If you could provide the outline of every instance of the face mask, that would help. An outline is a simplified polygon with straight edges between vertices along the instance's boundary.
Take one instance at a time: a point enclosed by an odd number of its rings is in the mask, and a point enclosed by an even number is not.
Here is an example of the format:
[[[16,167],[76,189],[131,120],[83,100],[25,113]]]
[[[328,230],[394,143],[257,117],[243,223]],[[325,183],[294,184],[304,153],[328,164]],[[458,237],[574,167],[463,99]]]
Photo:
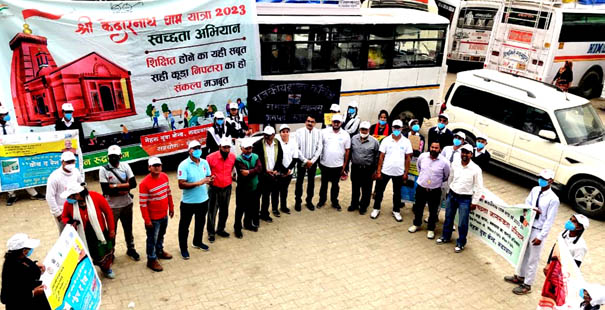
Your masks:
[[[68,198],[66,200],[69,204],[73,204],[77,202],[77,201],[76,199]]]
[[[64,118],[69,121],[70,120],[72,119],[72,114],[71,112],[69,113],[64,113]]]
[[[392,131],[393,135],[398,136],[402,133],[401,132],[400,130],[394,130]]]
[[[218,125],[222,126],[224,122],[224,120],[222,119],[217,119],[216,122]]]
[[[572,221],[570,220],[569,220],[565,223],[564,227],[565,229],[570,231],[574,231],[576,228]]]
[[[412,130],[415,132],[418,132],[420,130],[420,126],[417,124],[416,124],[412,126]]]
[[[354,114],[355,112],[355,108],[349,108],[348,111],[349,114]]]
[[[438,123],[437,126],[440,130],[445,128],[445,124],[441,123]]]
[[[386,120],[379,120],[379,124],[381,125],[385,125],[387,123]]]
[[[483,149],[485,146],[483,143],[479,142],[478,143],[477,141],[476,146],[478,149]]]
[[[31,248],[26,255],[28,257],[30,257],[34,251],[34,250],[35,249]]]
[[[66,170],[70,172],[72,172],[75,168],[76,165],[74,164],[67,164],[69,165],[65,165],[64,169],[65,167],[65,171]]]
[[[192,154],[194,158],[199,159],[201,157],[202,153],[203,152],[199,149],[197,149],[193,151]]]
[[[462,143],[462,141],[458,139],[455,138],[453,141],[454,146],[460,146]]]
[[[579,295],[581,299],[584,299],[584,289],[580,289],[579,291]]]
[[[243,154],[242,152],[242,156],[246,159],[250,159],[252,154],[251,153],[249,154]]]
[[[538,182],[539,186],[542,187],[546,187],[548,185],[548,181],[544,179],[540,178],[539,177]]]
[[[369,136],[369,133],[363,134],[364,133],[360,133],[360,136],[365,139],[366,138]]]
[[[8,115],[4,116],[3,120],[6,121],[10,121],[10,115],[6,114]]]

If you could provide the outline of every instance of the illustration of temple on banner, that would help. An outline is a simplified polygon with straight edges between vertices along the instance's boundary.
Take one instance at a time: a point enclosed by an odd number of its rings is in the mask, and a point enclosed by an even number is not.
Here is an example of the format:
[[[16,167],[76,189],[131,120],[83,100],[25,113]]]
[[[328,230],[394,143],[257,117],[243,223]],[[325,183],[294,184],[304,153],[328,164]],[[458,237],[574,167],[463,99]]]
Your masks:
[[[15,35],[8,44],[13,52],[11,67],[11,91],[18,125],[35,126],[41,126],[52,125],[63,116],[61,109],[62,103],[69,102],[75,107],[74,116],[84,122],[109,120],[129,116],[136,115],[130,76],[130,72],[95,52],[90,53],[64,65],[58,67],[47,46],[47,41],[46,37],[34,35],[28,24],[24,24],[23,32]],[[34,10],[23,10],[24,20],[33,16],[37,16],[52,19],[60,19],[61,15],[55,15]]]

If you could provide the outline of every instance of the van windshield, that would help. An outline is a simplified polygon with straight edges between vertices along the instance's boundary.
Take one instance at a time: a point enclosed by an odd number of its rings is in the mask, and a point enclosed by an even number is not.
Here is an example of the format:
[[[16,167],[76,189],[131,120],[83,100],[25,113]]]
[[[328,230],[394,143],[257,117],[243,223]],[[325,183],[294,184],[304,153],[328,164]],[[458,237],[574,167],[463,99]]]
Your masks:
[[[555,111],[555,115],[559,123],[568,144],[577,144],[597,139],[603,137],[605,134],[605,128],[601,120],[594,109],[590,104],[583,104],[585,105]]]

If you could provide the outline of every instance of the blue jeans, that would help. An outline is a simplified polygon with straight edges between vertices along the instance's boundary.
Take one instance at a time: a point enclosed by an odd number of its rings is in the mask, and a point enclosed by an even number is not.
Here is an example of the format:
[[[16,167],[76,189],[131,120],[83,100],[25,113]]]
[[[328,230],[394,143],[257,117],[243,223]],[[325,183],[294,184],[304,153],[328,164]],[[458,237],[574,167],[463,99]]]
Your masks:
[[[157,254],[163,252],[163,243],[168,223],[168,215],[162,219],[156,220],[152,220],[151,223],[152,223],[151,227],[145,227],[146,229],[147,240],[146,241],[146,250],[147,256],[149,260],[153,260],[157,259]]]
[[[455,216],[457,211],[459,216],[457,246],[465,246],[467,241],[468,228],[470,208],[472,197],[469,197],[458,195],[450,191],[447,196],[446,209],[446,216],[443,227],[442,239],[449,241],[451,238]]]

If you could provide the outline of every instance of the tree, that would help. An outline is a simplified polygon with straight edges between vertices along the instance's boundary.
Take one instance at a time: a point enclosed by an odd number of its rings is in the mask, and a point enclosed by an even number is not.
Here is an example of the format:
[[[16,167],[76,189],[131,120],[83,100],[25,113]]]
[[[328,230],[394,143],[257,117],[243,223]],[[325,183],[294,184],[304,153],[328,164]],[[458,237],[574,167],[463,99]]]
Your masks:
[[[189,100],[187,103],[186,110],[189,110],[192,114],[195,110],[195,103],[193,101]]]
[[[146,109],[146,113],[152,120],[153,116],[153,112],[154,106],[152,104],[148,104],[147,108]]]

